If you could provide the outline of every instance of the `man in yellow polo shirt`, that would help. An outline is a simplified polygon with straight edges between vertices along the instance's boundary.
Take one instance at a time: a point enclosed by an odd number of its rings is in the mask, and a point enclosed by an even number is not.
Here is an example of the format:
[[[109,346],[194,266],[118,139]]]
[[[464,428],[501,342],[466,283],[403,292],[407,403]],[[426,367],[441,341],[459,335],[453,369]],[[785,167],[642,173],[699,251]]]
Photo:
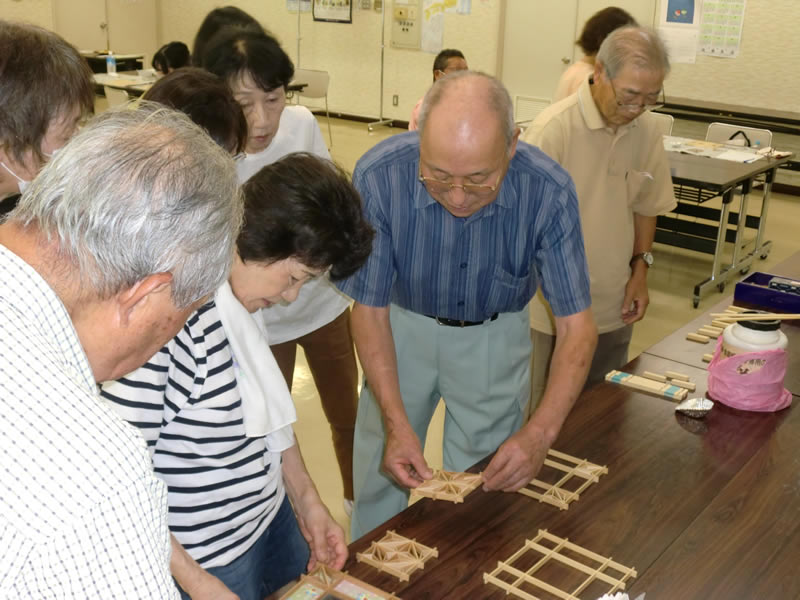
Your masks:
[[[608,35],[598,52],[593,75],[581,85],[577,93],[549,107],[540,114],[523,136],[524,140],[539,147],[569,172],[576,185],[591,284],[592,310],[600,335],[586,386],[600,381],[609,370],[618,368],[626,363],[633,323],[644,317],[648,304],[647,271],[654,262],[651,252],[657,217],[675,207],[669,167],[656,119],[647,111],[663,103],[663,81],[670,67],[665,45],[653,30],[637,27],[624,27]],[[534,330],[534,355],[531,408],[535,407],[544,389],[555,340],[552,312],[539,292],[531,303],[531,323]]]

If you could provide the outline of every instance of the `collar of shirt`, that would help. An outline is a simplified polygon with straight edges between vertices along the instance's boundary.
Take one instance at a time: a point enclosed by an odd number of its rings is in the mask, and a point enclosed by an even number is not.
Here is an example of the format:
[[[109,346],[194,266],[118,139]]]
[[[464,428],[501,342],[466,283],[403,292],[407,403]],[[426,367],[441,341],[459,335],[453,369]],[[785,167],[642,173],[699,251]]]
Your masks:
[[[98,393],[96,383],[87,358],[65,306],[55,292],[39,274],[23,260],[4,246],[0,244],[0,268],[4,273],[3,280],[10,285],[5,286],[2,301],[40,333],[42,337],[57,346],[60,358],[64,359],[64,364],[73,374],[77,383],[85,387],[88,392],[94,395]]]

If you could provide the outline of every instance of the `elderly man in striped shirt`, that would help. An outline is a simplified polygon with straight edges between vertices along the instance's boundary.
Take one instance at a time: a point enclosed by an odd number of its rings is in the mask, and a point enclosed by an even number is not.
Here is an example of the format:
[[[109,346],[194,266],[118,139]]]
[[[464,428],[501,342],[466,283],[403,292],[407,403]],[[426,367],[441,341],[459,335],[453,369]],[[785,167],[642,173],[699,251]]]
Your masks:
[[[358,273],[338,285],[356,301],[352,316],[353,333],[365,375],[356,424],[354,470],[356,503],[351,527],[354,539],[406,507],[408,490],[432,475],[420,446],[440,396],[445,400],[444,468],[462,471],[497,449],[483,476],[485,490],[515,491],[535,476],[583,385],[596,341],[596,330],[590,312],[589,285],[575,190],[569,175],[540,151],[518,140],[510,98],[502,84],[485,74],[463,71],[442,78],[428,91],[421,114],[419,131],[395,136],[377,145],[358,162],[353,179],[364,200],[366,213],[377,233],[369,261]],[[531,345],[526,306],[540,285],[554,309],[559,334],[547,392],[534,417],[523,427],[525,408],[529,398]]]

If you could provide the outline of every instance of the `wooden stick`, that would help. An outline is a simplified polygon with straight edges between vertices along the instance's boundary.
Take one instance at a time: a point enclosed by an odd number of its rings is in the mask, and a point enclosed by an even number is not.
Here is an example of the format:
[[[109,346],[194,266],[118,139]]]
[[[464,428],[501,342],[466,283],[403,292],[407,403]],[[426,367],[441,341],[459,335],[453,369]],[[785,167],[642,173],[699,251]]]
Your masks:
[[[716,319],[712,321],[712,326],[720,328],[724,330],[727,326],[735,322],[729,319]]]
[[[746,308],[733,305],[729,305],[725,312],[728,313],[740,313],[747,310]]]
[[[689,381],[690,377],[688,375],[678,372],[668,370],[664,373],[667,377],[674,380]]]
[[[685,339],[692,341],[705,344],[709,342],[710,338],[707,336],[694,333],[688,333]]]
[[[714,328],[701,327],[697,331],[698,334],[702,335],[716,339],[723,333]]]
[[[695,383],[676,379],[670,380],[670,384],[683,388],[690,391],[695,391],[696,387]]]
[[[718,334],[724,333],[723,332],[725,328],[726,327],[722,327],[714,326],[713,323],[710,325],[705,325],[700,328],[703,329],[707,329],[713,331],[714,331]]]
[[[705,353],[707,354],[703,354],[702,359],[704,362],[708,362],[710,363],[713,359],[713,354]]]
[[[712,313],[710,317],[715,318],[723,316],[727,319],[734,321],[750,320],[754,321],[771,320],[789,320],[800,319],[800,314],[765,313],[742,313],[734,315],[726,315],[722,313]]]
[[[658,374],[647,371],[642,373],[642,377],[643,377],[664,383],[668,382],[667,381],[667,377],[663,375]]]

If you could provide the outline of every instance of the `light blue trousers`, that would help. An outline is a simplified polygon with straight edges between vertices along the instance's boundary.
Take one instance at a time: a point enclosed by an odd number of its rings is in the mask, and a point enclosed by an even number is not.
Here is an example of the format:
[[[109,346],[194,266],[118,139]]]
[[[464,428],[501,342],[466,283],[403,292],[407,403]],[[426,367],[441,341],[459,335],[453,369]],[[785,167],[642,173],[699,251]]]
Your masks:
[[[400,389],[409,422],[423,444],[429,423],[441,396],[446,406],[443,442],[443,463],[446,470],[463,471],[492,452],[523,424],[523,414],[530,395],[530,358],[532,349],[527,308],[521,312],[500,314],[495,321],[487,321],[481,325],[461,328],[437,325],[434,319],[391,305],[390,316],[397,357]],[[408,502],[408,490],[398,486],[381,469],[385,436],[380,409],[365,380],[360,394],[354,441],[354,483],[355,501],[351,524],[352,540],[356,539],[404,509]]]

